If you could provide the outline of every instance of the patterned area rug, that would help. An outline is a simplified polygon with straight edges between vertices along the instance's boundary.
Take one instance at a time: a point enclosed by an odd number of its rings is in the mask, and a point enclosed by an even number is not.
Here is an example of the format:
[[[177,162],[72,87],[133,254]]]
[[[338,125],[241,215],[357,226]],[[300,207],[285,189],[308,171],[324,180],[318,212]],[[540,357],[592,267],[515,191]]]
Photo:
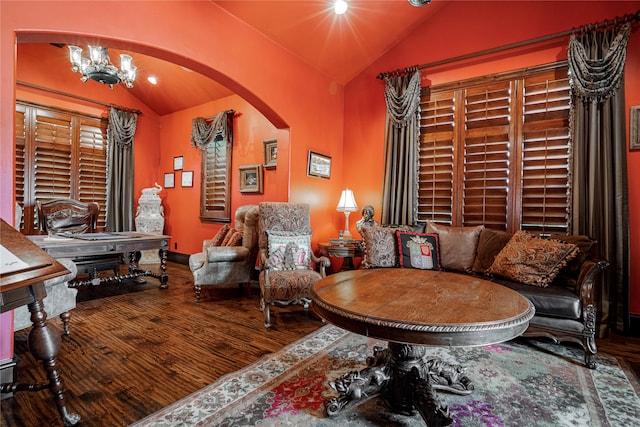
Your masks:
[[[625,362],[605,354],[598,354],[598,368],[592,371],[581,365],[583,353],[576,349],[531,340],[517,340],[502,344],[470,348],[429,348],[428,353],[449,363],[462,365],[476,388],[471,395],[466,396],[438,393],[439,400],[448,407],[455,426],[640,426],[640,384]],[[366,368],[366,358],[372,354],[373,347],[384,342],[350,333],[330,325],[325,325],[317,331],[239,371],[227,375],[201,390],[134,424],[134,426],[358,426],[425,426],[419,415],[405,416],[389,412],[380,398],[373,398],[356,408],[331,418],[325,415],[323,401],[338,394],[327,384],[347,371]]]

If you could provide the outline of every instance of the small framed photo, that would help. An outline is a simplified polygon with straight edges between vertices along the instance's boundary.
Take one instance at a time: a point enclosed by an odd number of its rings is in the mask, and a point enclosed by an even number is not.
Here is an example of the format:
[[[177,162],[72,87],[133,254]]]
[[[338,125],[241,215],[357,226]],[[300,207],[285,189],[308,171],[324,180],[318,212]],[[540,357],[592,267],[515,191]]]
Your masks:
[[[184,187],[193,187],[193,171],[182,171],[181,176],[181,186]]]
[[[174,157],[173,164],[173,169],[176,170],[182,170],[184,165],[183,164],[184,161],[183,156],[177,156],[179,157]]]
[[[261,194],[263,191],[263,186],[262,165],[248,165],[239,167],[239,191],[242,193],[256,193]]]
[[[277,139],[268,139],[263,141],[264,147],[264,165],[265,169],[271,169],[276,168],[277,162]]]
[[[630,150],[640,150],[640,106],[631,107],[630,114]]]
[[[308,155],[308,166],[307,175],[324,178],[330,178],[331,168],[331,157],[309,150]]]
[[[175,186],[175,176],[173,172],[169,173],[165,173],[164,176],[164,188],[174,188]]]

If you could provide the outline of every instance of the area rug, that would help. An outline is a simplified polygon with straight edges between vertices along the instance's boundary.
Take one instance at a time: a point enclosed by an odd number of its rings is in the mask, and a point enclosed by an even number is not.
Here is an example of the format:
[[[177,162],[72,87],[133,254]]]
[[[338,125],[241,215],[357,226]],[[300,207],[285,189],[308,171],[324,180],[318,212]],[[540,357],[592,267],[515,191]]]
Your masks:
[[[623,361],[599,352],[597,370],[589,370],[581,364],[583,354],[580,350],[541,341],[516,340],[506,343],[474,348],[428,348],[429,354],[449,363],[462,365],[476,388],[468,397],[438,392],[439,401],[448,407],[454,426],[591,426],[640,426],[640,386],[635,375]],[[324,411],[323,400],[338,395],[328,384],[345,372],[364,368],[374,346],[387,343],[347,332],[327,324],[313,333],[241,370],[227,375],[208,386],[134,424],[136,426],[425,426],[420,417],[395,414],[386,409],[382,400],[376,397],[354,409],[329,418]]]

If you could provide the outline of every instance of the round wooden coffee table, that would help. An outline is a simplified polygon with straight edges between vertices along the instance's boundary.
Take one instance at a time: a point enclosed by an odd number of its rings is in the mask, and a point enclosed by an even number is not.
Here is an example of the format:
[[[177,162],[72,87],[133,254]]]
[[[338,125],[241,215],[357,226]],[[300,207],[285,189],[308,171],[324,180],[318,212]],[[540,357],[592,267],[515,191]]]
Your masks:
[[[355,333],[388,341],[388,348],[375,347],[373,356],[367,359],[368,367],[360,371],[347,372],[330,384],[340,395],[328,401],[326,405],[328,415],[334,415],[347,408],[353,407],[379,394],[395,412],[411,414],[417,409],[428,426],[447,425],[451,420],[446,409],[437,403],[434,390],[443,390],[460,394],[470,394],[473,389],[472,383],[464,374],[464,368],[427,357],[426,346],[476,346],[503,342],[521,335],[536,311],[529,300],[509,288],[478,278],[454,273],[428,270],[379,268],[343,272],[329,276],[317,282],[311,291],[312,307],[315,313],[330,323]]]

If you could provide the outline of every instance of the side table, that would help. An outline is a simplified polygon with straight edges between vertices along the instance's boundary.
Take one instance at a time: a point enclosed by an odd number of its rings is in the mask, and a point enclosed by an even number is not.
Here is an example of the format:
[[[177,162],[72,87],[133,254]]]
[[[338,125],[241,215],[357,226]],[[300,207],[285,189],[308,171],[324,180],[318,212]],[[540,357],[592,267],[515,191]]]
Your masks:
[[[343,259],[340,271],[346,271],[354,269],[353,257],[362,257],[362,249],[359,241],[350,240],[343,243],[335,243],[335,241],[329,241],[321,242],[318,244],[320,256],[334,257]]]

